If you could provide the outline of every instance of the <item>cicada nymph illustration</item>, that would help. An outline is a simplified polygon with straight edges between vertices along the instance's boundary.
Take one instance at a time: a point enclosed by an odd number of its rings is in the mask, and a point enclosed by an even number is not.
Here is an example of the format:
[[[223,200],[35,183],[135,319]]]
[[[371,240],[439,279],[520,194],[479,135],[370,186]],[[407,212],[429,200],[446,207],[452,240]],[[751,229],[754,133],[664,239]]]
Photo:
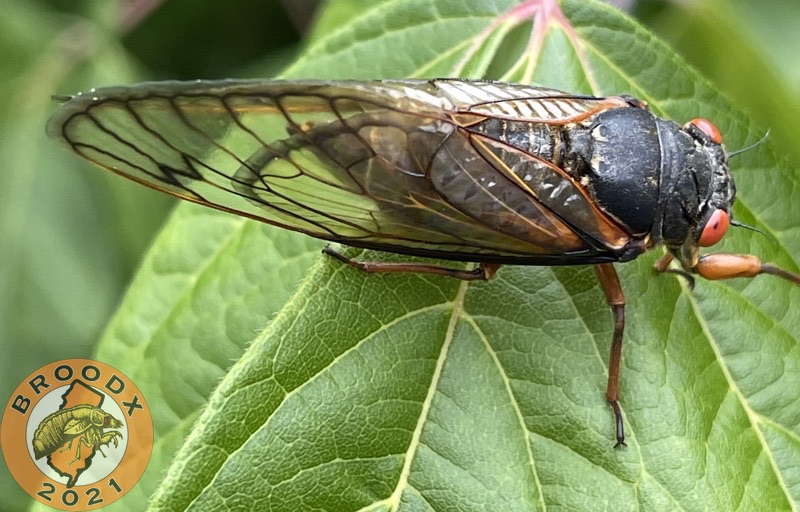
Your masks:
[[[41,421],[33,436],[32,443],[34,455],[37,459],[50,455],[57,450],[64,451],[71,449],[74,442],[78,442],[75,458],[72,463],[80,459],[82,446],[102,451],[102,447],[112,443],[117,446],[122,435],[119,431],[106,429],[117,429],[123,426],[122,422],[100,408],[89,404],[81,404],[54,412]]]
[[[100,89],[68,98],[48,124],[48,133],[81,156],[109,170],[177,197],[333,242],[361,248],[478,264],[473,271],[435,264],[354,261],[328,247],[326,252],[350,265],[371,272],[424,272],[471,280],[488,280],[501,265],[594,265],[615,320],[606,396],[615,414],[617,446],[625,443],[618,387],[626,302],[613,263],[632,260],[649,249],[663,244],[668,253],[657,266],[664,272],[674,259],[687,278],[724,279],[770,273],[800,285],[800,276],[760,262],[755,256],[730,254],[700,255],[700,248],[717,244],[731,223],[736,192],[719,130],[707,120],[696,119],[682,125],[652,115],[644,103],[628,96],[592,97],[532,86],[485,81],[439,80],[407,81],[212,81],[150,83]]]

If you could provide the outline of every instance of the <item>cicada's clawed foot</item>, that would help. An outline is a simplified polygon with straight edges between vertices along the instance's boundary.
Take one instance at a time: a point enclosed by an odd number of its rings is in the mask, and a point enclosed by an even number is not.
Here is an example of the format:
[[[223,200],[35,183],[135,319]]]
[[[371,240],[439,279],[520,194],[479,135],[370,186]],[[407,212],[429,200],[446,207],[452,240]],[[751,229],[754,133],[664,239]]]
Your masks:
[[[121,433],[117,431],[109,431],[102,435],[99,445],[98,443],[98,447],[103,446],[108,446],[112,441],[115,448],[119,446],[119,441],[122,437]]]

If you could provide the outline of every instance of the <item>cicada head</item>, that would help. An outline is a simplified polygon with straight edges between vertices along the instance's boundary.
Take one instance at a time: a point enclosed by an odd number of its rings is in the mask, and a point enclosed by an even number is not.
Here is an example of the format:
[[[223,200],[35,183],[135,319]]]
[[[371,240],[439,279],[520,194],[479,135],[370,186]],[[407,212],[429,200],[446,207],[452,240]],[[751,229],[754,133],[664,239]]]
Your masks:
[[[699,258],[699,248],[713,246],[723,238],[730,223],[735,195],[735,185],[728,169],[728,161],[719,130],[706,119],[694,119],[681,128],[667,121],[659,122],[659,134],[662,139],[662,167],[661,194],[665,204],[662,223],[655,223],[659,230],[655,235],[664,242],[686,270],[694,268]]]

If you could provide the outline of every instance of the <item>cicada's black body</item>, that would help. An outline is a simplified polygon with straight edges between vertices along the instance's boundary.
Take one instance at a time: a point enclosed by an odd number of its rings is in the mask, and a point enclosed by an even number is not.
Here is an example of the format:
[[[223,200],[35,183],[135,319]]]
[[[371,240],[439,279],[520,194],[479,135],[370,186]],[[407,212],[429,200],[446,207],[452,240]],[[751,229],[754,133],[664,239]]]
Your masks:
[[[438,258],[493,263],[556,265],[628,261],[660,241],[675,249],[695,241],[713,209],[729,211],[734,193],[721,146],[691,123],[684,127],[656,117],[631,97],[594,98],[523,85],[451,80],[428,81],[324,82],[239,81],[144,84],[128,88],[108,88],[73,97],[50,122],[48,132],[84,156],[109,169],[177,196],[347,245]]]
[[[678,247],[688,240],[696,240],[715,208],[729,209],[735,194],[734,184],[727,171],[726,157],[721,145],[713,141],[692,123],[683,128],[673,122],[656,117],[634,98],[623,98],[630,104],[600,111],[577,123],[532,123],[494,119],[483,121],[475,130],[503,141],[514,149],[500,151],[500,159],[528,186],[537,190],[537,197],[559,218],[568,222],[575,232],[598,253],[578,259],[577,263],[596,263],[609,260],[626,261],[638,256],[648,246],[660,243]],[[548,173],[538,172],[543,161],[558,168],[583,187],[589,202],[613,221],[630,237],[623,246],[608,243],[613,239],[604,237],[590,217],[582,218],[574,211],[576,196],[549,195],[544,184],[530,185]],[[557,192],[563,184],[546,184]]]

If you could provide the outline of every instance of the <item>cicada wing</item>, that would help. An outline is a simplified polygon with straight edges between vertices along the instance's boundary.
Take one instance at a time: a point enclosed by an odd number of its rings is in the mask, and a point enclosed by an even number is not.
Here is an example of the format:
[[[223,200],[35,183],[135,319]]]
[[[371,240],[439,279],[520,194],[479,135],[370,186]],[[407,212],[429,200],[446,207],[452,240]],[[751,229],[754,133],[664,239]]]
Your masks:
[[[526,122],[560,124],[578,121],[606,109],[631,106],[627,99],[620,97],[597,97],[572,94],[547,88],[517,84],[487,81],[438,80],[434,82],[442,95],[447,97],[457,111],[478,115],[487,118],[512,120]]]
[[[561,254],[585,250],[590,247],[564,222],[556,216],[540,201],[524,187],[520,187],[514,180],[498,171],[486,153],[475,146],[468,133],[462,131],[444,141],[435,154],[430,167],[430,180],[436,190],[450,205],[484,225],[491,226],[492,230],[526,242],[533,246],[530,251],[535,254]]]
[[[498,171],[471,143],[469,134],[455,118],[457,99],[439,89],[444,82],[226,82],[156,83],[124,88],[103,89],[71,99],[50,121],[48,132],[86,158],[117,173],[179,197],[328,240],[359,246],[461,259],[513,258],[539,254],[550,255],[587,250],[591,247],[571,233],[571,229],[530,194],[513,198],[492,194],[484,178]],[[452,178],[460,172],[473,181],[471,188]],[[481,208],[467,206],[471,193],[480,197]]]
[[[502,140],[485,135],[473,133],[470,140],[472,146],[491,166],[494,172],[507,183],[503,188],[504,197],[497,202],[506,204],[523,203],[515,210],[539,228],[531,233],[537,244],[554,248],[563,247],[566,253],[570,246],[579,246],[584,242],[598,251],[611,250],[620,250],[631,241],[631,235],[605,214],[592,199],[584,187],[565,171],[547,160],[515,147]],[[533,211],[525,213],[525,206],[531,198],[536,206],[528,205]],[[516,221],[513,228],[522,228],[525,222]],[[464,207],[475,208],[474,202]],[[549,229],[542,229],[546,224]]]

